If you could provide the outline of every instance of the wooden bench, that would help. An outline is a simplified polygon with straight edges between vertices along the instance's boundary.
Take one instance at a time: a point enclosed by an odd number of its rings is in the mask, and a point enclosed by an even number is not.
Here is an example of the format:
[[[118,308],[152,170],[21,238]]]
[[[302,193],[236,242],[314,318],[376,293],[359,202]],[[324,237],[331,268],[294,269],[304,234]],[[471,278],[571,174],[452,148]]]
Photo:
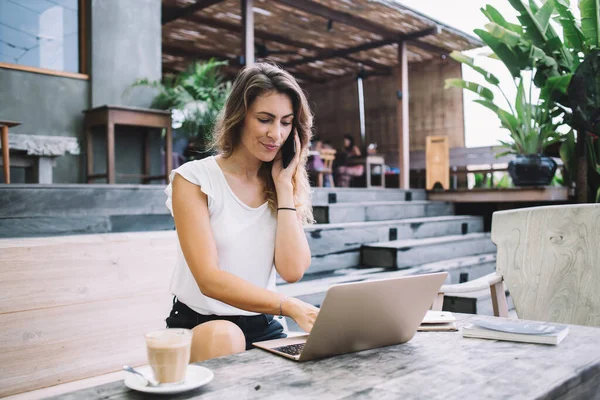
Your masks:
[[[176,257],[176,231],[161,231],[157,232],[125,233],[21,239],[0,239],[0,397],[16,394],[119,371],[123,364],[138,365],[147,364],[143,334],[148,331],[163,328],[172,303],[169,284]]]

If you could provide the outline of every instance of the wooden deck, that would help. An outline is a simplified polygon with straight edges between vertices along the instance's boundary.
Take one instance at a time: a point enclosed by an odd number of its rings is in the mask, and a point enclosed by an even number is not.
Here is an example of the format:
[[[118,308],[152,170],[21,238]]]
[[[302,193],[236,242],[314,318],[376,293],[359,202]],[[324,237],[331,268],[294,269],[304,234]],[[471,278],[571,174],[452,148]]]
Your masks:
[[[495,188],[491,189],[487,188],[483,189],[463,189],[444,191],[428,191],[428,200],[461,203],[488,203],[519,202],[556,202],[565,203],[569,201],[569,189],[565,187],[522,187],[518,188],[511,188],[501,189]]]

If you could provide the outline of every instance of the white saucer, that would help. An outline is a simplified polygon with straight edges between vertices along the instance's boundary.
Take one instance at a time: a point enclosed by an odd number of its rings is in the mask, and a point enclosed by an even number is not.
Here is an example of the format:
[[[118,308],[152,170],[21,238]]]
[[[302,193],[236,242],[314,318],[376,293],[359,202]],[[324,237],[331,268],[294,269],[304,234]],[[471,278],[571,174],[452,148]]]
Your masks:
[[[142,378],[134,374],[129,373],[124,382],[127,387],[134,390],[147,393],[162,394],[174,394],[195,389],[210,382],[214,376],[212,371],[204,367],[190,364],[187,368],[184,382],[180,384],[167,384],[154,387],[144,385],[144,382]],[[135,368],[145,376],[152,377],[153,375],[150,366],[146,366],[144,367]]]

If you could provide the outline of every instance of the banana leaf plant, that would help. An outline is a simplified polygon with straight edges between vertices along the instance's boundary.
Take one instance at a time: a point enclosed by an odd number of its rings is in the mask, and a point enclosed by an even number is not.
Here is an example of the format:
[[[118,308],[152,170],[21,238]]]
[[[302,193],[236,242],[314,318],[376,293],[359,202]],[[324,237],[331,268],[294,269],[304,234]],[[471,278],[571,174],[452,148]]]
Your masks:
[[[489,87],[461,79],[446,79],[445,88],[455,87],[465,89],[478,94],[480,98],[474,101],[491,110],[498,116],[502,127],[507,129],[510,133],[511,141],[501,141],[502,145],[507,148],[506,152],[499,154],[499,156],[508,154],[527,155],[542,155],[548,146],[561,141],[561,135],[556,132],[558,124],[553,122],[553,118],[563,112],[550,99],[550,94],[555,90],[555,85],[560,84],[554,80],[548,82],[548,87],[544,87],[537,102],[532,100],[531,89],[533,85],[532,78],[528,84],[529,92],[525,87],[526,78],[520,74],[515,81],[517,92],[514,104],[509,101],[501,86],[497,77],[476,64],[474,59],[459,52],[454,52],[449,55],[457,61],[467,65],[483,76],[488,84],[498,89],[504,98],[505,108],[496,103],[494,93]]]
[[[484,29],[473,30],[491,49],[494,53],[492,57],[501,60],[508,69],[515,80],[519,80],[523,71],[531,71],[534,75],[533,83],[542,91],[541,98],[554,119],[559,119],[577,132],[577,141],[588,144],[591,140],[596,146],[581,153],[577,157],[588,157],[590,163],[600,158],[596,140],[586,132],[578,130],[576,119],[572,112],[568,92],[569,84],[575,72],[588,54],[600,48],[600,0],[578,0],[581,19],[575,18],[569,0],[545,0],[540,3],[536,0],[507,0],[518,13],[518,24],[507,21],[494,7],[488,5],[480,10],[489,20]],[[564,143],[559,153],[572,176],[574,169],[571,162],[561,155],[567,155],[574,146],[575,133],[571,132],[564,137]],[[558,26],[562,27],[562,36],[558,32]],[[590,78],[597,81],[600,77],[595,76]]]
[[[151,104],[152,108],[172,111],[174,122],[180,124],[181,130],[186,137],[206,143],[211,140],[212,130],[218,114],[224,105],[231,88],[231,82],[225,80],[219,71],[220,66],[227,65],[227,61],[218,61],[214,59],[191,64],[188,69],[174,76],[167,76],[161,81],[151,81],[145,78],[136,80],[130,87],[143,86],[155,88],[158,92]]]

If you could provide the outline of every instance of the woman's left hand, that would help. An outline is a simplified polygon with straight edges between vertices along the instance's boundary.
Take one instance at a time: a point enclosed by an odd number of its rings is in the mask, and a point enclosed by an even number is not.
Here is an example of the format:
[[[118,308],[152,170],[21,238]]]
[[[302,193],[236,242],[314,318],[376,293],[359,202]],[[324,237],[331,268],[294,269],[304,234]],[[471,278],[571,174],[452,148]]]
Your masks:
[[[292,179],[296,171],[300,158],[300,152],[302,151],[300,141],[296,131],[294,131],[289,134],[293,134],[296,146],[296,152],[294,157],[287,167],[288,168],[283,168],[281,147],[278,152],[273,162],[272,169],[272,177],[276,187],[280,185],[286,185],[292,183]]]

